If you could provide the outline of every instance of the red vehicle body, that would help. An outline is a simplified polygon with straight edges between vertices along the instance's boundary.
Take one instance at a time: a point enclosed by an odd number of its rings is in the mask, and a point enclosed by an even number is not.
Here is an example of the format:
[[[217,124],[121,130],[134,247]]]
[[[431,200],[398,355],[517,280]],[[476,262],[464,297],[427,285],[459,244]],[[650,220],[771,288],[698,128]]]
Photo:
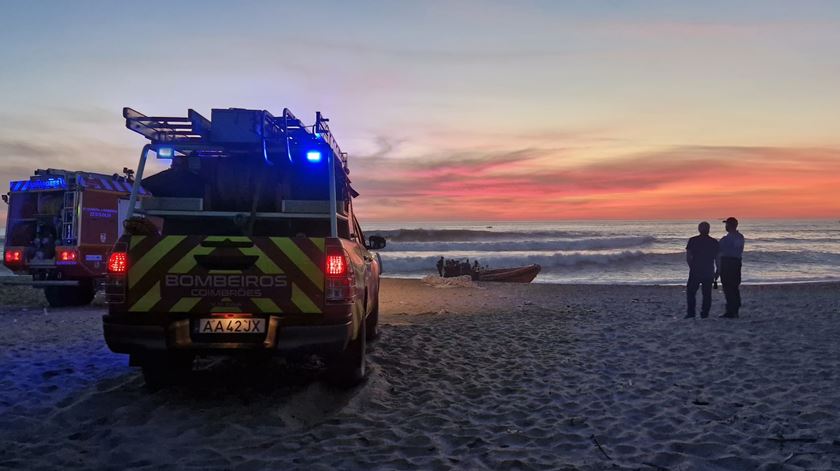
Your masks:
[[[17,275],[31,276],[31,280],[13,280],[14,284],[27,284],[44,289],[47,300],[53,306],[82,305],[90,303],[97,288],[105,278],[110,250],[121,234],[120,200],[124,210],[134,181],[125,176],[53,169],[39,169],[27,180],[11,181],[9,194],[3,196],[8,204],[4,258],[4,265]]]
[[[129,355],[129,363],[141,367],[148,386],[157,387],[187,376],[196,356],[227,356],[237,354],[260,357],[317,354],[327,362],[330,382],[352,386],[365,378],[365,342],[376,338],[381,260],[374,251],[386,246],[383,238],[365,239],[352,204],[357,194],[350,185],[347,155],[341,152],[320,112],[314,126],[306,126],[286,109],[279,118],[263,110],[213,109],[211,121],[191,109],[186,117],[147,116],[126,107],[126,126],[151,140],[143,149],[136,175],[153,195],[130,207],[126,230],[111,252],[106,293],[108,312],[103,318],[103,334],[111,351]],[[159,159],[171,159],[170,169],[143,178],[147,154],[153,150]],[[147,220],[159,217],[159,226]]]

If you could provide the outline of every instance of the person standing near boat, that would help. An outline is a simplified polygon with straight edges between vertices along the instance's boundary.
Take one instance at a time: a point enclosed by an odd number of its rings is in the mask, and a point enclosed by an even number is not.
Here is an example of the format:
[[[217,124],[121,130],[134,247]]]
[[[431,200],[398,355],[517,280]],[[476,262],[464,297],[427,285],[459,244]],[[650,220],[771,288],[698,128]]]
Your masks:
[[[740,287],[741,281],[742,258],[745,244],[745,240],[742,234],[737,230],[738,220],[732,216],[724,220],[727,233],[720,241],[720,250],[718,264],[718,275],[720,276],[726,301],[726,312],[720,317],[727,318],[738,318],[741,305]]]
[[[689,277],[686,288],[687,304],[687,310],[686,319],[696,317],[696,295],[698,288],[702,286],[702,301],[700,317],[707,318],[711,307],[711,294],[718,261],[719,245],[718,241],[710,236],[710,223],[703,221],[698,226],[699,235],[690,238],[686,247],[686,260],[689,267]]]
[[[442,277],[444,274],[444,269],[445,261],[443,256],[441,256],[436,265],[440,276]]]

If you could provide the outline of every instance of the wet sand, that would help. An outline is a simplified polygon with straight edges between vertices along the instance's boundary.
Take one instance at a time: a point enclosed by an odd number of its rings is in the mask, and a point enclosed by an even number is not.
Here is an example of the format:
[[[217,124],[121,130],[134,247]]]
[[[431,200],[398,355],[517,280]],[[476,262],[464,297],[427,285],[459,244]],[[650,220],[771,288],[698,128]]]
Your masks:
[[[156,392],[146,391],[138,370],[127,366],[127,357],[110,353],[101,337],[101,300],[88,308],[48,309],[37,293],[21,288],[0,289],[0,468],[37,469],[73,468],[92,469],[352,469],[357,468],[422,469],[840,469],[840,284],[750,286],[743,289],[745,303],[741,319],[684,320],[684,293],[681,287],[494,285],[436,288],[415,280],[383,280],[381,338],[369,348],[371,370],[367,383],[351,391],[332,390],[318,380],[322,372],[317,359],[286,365],[281,362],[255,365],[234,361],[201,360],[187,384]],[[714,316],[722,313],[722,292],[715,292]]]

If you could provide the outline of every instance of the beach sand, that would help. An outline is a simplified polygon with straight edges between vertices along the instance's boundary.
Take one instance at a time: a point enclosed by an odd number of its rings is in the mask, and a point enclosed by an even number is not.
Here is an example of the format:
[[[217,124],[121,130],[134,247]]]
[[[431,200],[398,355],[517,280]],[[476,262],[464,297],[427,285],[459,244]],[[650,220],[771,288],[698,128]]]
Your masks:
[[[680,287],[521,285],[487,284],[439,289],[416,280],[382,280],[382,337],[369,347],[370,371],[367,383],[349,392],[331,389],[318,380],[322,368],[316,359],[287,365],[281,362],[253,365],[231,360],[202,360],[186,384],[153,393],[145,389],[138,370],[127,366],[127,357],[110,353],[101,336],[102,300],[88,308],[46,309],[37,292],[21,288],[0,289],[0,468],[41,469],[70,468],[109,469],[369,469],[644,469],[659,470],[840,469],[840,284],[744,286],[742,319],[716,319],[722,311],[722,292],[716,292],[712,319],[684,320],[684,288]]]

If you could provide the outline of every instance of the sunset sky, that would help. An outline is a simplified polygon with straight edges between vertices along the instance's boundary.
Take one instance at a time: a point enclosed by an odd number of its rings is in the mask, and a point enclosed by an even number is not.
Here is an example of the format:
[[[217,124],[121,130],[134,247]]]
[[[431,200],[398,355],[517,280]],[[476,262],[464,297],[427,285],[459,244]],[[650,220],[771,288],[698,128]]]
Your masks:
[[[144,139],[125,129],[120,108],[130,106],[150,115],[184,115],[189,107],[207,115],[213,107],[260,108],[279,114],[286,106],[310,124],[317,109],[326,114],[342,147],[350,153],[353,184],[362,193],[356,207],[365,220],[709,219],[722,216],[757,217],[840,218],[840,1],[675,2],[669,1],[548,1],[218,2],[0,1],[0,181],[26,179],[36,167],[53,167],[111,172],[135,166]]]

